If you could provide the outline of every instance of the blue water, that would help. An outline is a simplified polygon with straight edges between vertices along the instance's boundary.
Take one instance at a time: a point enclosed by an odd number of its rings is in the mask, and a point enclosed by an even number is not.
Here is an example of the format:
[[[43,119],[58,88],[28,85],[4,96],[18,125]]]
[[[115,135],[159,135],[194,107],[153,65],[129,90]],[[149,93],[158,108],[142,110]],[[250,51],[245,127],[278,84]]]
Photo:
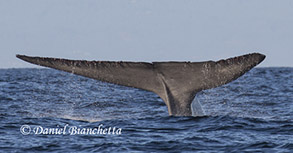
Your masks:
[[[255,68],[238,79],[226,85],[213,89],[203,91],[197,94],[196,98],[201,102],[206,114],[204,117],[170,117],[163,101],[155,94],[142,90],[105,83],[79,76],[51,69],[0,69],[0,152],[7,152],[128,152],[193,152],[197,151],[206,152],[293,152],[293,68]],[[62,134],[42,133],[35,133],[37,127],[61,129],[65,126],[92,129],[100,127],[121,129],[120,133],[111,134],[91,133],[70,134],[69,130]],[[23,130],[27,135],[22,134],[20,129],[24,125],[30,126],[31,131],[27,128]]]

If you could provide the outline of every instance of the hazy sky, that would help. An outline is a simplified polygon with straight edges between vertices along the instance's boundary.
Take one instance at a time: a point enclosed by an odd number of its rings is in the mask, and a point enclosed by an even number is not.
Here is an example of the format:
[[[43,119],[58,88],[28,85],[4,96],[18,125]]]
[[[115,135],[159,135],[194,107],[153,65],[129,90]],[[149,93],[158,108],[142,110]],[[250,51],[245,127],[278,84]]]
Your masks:
[[[287,0],[199,0],[74,0],[0,0],[0,68],[33,67],[32,65],[16,59],[15,54],[23,54],[35,56],[44,56],[76,59],[99,60],[156,61],[168,61],[172,60],[189,61],[217,60],[253,52],[259,52],[268,56],[260,66],[293,66],[293,0]]]

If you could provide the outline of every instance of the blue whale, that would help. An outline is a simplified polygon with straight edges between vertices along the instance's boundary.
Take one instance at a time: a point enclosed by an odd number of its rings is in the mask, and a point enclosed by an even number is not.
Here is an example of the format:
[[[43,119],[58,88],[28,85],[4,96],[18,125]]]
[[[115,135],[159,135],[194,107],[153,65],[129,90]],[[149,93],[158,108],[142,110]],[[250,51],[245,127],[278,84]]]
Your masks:
[[[240,77],[265,59],[265,55],[258,53],[253,53],[227,59],[216,61],[194,62],[154,62],[150,63],[144,62],[130,62],[122,61],[118,62],[114,61],[96,61],[74,60],[56,58],[40,57],[34,57],[22,55],[16,55],[16,57],[28,62],[38,65],[52,68],[87,77],[106,82],[131,87],[137,88],[153,92],[157,94],[164,101],[168,108],[169,115],[178,116],[198,116],[203,115],[203,111],[199,102],[193,100],[197,92],[204,90],[217,87],[228,83]]]

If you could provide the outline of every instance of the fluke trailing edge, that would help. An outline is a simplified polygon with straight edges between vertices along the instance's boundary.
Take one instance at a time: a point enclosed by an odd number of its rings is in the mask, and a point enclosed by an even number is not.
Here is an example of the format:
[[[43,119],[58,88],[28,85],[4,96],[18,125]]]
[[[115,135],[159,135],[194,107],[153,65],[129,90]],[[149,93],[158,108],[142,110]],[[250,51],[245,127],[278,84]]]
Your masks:
[[[200,106],[192,105],[192,102],[197,92],[207,89],[214,88],[232,81],[236,79],[264,60],[265,55],[257,53],[254,53],[227,59],[226,60],[199,62],[154,62],[150,63],[142,62],[124,62],[102,61],[95,61],[75,60],[41,57],[33,57],[22,55],[15,55],[19,58],[25,61],[35,64],[60,70],[91,78],[98,80],[125,86],[138,88],[154,92],[160,96],[168,107],[169,115],[182,116],[186,116],[199,115],[201,110]]]

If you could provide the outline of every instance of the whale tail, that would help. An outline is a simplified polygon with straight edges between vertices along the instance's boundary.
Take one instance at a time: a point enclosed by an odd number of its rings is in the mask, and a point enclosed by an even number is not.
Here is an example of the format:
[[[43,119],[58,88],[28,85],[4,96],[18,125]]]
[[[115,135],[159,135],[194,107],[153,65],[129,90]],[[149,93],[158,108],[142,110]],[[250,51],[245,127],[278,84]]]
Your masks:
[[[214,88],[232,81],[238,78],[264,60],[265,55],[254,53],[218,61],[194,62],[154,62],[150,63],[142,62],[124,62],[102,61],[71,60],[65,59],[41,57],[33,57],[22,55],[15,55],[19,58],[25,61],[38,65],[52,68],[91,78],[102,81],[125,86],[138,88],[154,92],[160,96],[168,107],[169,115],[182,116],[192,116],[192,111],[191,104],[197,92],[207,89]]]

